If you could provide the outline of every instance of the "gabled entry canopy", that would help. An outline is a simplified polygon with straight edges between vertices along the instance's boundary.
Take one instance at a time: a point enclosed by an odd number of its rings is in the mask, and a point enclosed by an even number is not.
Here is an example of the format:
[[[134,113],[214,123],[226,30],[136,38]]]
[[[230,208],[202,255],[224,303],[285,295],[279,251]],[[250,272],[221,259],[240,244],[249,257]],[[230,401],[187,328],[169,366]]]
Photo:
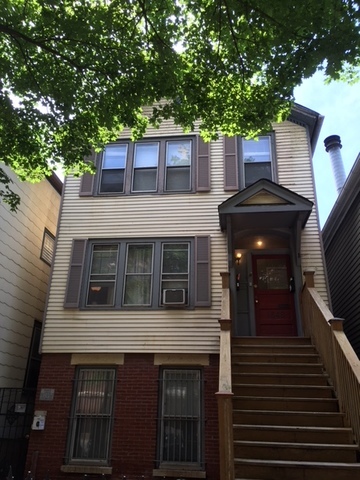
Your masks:
[[[300,225],[303,229],[307,221],[313,206],[313,202],[267,179],[262,179],[234,195],[218,206],[221,230],[227,230],[227,219],[231,217],[231,225],[233,230],[255,228],[260,226],[264,228],[292,228]]]

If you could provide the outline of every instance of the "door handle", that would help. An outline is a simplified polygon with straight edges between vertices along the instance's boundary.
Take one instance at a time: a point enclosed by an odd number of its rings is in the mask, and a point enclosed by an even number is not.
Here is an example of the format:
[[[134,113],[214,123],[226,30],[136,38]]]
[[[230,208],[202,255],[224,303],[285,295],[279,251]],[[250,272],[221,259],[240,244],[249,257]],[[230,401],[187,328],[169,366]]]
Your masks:
[[[259,303],[258,299],[255,299],[255,303]]]

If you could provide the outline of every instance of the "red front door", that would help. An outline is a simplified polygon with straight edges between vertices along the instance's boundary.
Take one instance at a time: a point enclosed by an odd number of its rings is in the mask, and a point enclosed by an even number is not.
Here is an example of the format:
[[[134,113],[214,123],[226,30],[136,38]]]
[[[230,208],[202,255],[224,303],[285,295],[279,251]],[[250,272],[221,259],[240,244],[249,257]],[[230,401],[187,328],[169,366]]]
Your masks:
[[[294,294],[290,290],[290,281],[291,275],[289,255],[254,255],[253,260],[254,296],[255,304],[256,335],[261,336],[297,336],[295,309],[294,306]]]

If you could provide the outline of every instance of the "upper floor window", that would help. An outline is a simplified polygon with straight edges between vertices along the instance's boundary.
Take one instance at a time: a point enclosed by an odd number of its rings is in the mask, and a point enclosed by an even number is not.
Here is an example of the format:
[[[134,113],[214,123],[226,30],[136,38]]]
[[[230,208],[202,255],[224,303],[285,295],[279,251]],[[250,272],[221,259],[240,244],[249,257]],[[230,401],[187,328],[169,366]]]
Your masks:
[[[194,190],[194,178],[192,166],[194,162],[194,140],[188,138],[172,140],[142,141],[134,143],[128,142],[108,145],[103,152],[99,177],[98,192],[101,194],[155,192],[161,193],[166,192],[185,192]]]
[[[84,174],[81,181],[80,196],[97,195],[107,195],[151,193],[181,193],[210,190],[210,145],[199,137],[191,136],[141,140],[135,143],[126,140],[107,145],[102,154],[94,155],[88,158],[97,164],[97,175]]]
[[[247,140],[240,137],[224,137],[224,166],[225,190],[239,190],[247,187],[261,179],[265,179],[277,181],[277,174],[274,150],[274,135],[261,136],[256,139]]]
[[[254,183],[258,180],[263,178],[271,180],[273,179],[272,166],[272,153],[270,136],[262,136],[255,140],[254,139],[248,140],[242,138],[242,173],[240,170],[240,174],[243,178],[244,186],[246,187]]]
[[[74,240],[65,303],[65,307],[71,308],[81,306],[92,308],[148,308],[210,306],[210,248],[209,237],[194,237],[196,238],[125,240]]]

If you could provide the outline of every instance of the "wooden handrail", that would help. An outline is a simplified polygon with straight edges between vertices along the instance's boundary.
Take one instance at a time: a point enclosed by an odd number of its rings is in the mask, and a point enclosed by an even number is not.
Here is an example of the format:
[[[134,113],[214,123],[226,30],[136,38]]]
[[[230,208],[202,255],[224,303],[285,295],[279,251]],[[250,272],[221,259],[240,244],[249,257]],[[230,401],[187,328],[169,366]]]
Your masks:
[[[306,277],[306,281],[302,293],[302,311],[305,334],[311,337],[311,340],[317,349],[327,372],[332,380],[339,402],[340,411],[345,414],[346,421],[353,430],[356,442],[360,447],[360,362],[345,334],[343,330],[343,319],[333,318],[332,314],[314,287],[313,273],[307,272]]]
[[[220,327],[220,343],[219,366],[219,390],[217,393],[219,428],[220,475],[220,480],[234,480],[234,461],[233,438],[232,391],[231,368],[231,332],[229,276],[228,272],[221,273],[222,279],[221,319],[219,319]]]

